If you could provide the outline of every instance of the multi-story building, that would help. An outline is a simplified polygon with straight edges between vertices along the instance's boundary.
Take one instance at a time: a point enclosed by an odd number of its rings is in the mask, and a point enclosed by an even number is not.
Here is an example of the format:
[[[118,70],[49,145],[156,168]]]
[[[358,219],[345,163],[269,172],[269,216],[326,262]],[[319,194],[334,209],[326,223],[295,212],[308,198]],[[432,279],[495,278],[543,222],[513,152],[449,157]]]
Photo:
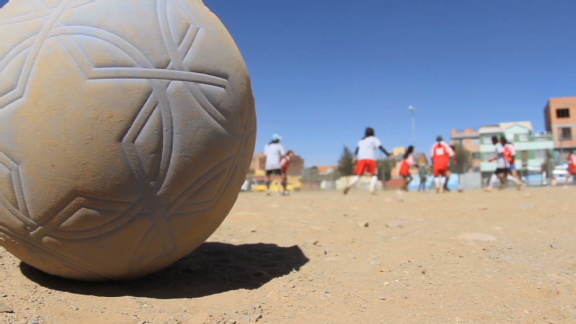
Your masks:
[[[482,161],[480,151],[480,133],[476,130],[468,128],[463,131],[455,130],[457,129],[452,130],[451,139],[451,144],[455,146],[459,145],[471,153],[472,169],[477,173],[480,169],[481,163]]]
[[[562,155],[559,159],[564,159],[567,154],[567,150],[572,149],[576,149],[576,97],[561,97],[557,98],[550,98],[544,110],[545,112],[545,116],[546,130],[553,135],[556,151]]]
[[[489,162],[490,159],[496,156],[495,148],[491,141],[492,136],[505,136],[508,140],[514,144],[516,151],[516,164],[518,169],[526,171],[540,171],[544,162],[546,162],[551,153],[554,148],[554,143],[552,134],[542,133],[535,133],[534,128],[532,123],[528,121],[520,122],[507,122],[496,125],[484,126],[479,129],[480,139],[480,149],[482,161],[481,166],[481,171],[485,176],[496,169],[496,162]]]

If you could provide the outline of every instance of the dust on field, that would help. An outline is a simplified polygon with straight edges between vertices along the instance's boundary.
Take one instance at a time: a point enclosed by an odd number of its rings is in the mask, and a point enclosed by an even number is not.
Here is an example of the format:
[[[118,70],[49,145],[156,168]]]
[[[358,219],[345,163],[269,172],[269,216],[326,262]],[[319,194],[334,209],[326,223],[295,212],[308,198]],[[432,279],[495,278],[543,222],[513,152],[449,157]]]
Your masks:
[[[508,190],[485,193],[481,191],[452,192],[445,194],[380,192],[377,196],[355,189],[345,196],[338,192],[301,192],[286,196],[267,196],[263,193],[241,193],[230,215],[208,241],[196,251],[164,271],[135,281],[116,283],[82,283],[49,276],[24,264],[0,248],[0,323],[132,323],[136,324],[177,323],[518,323],[576,323],[576,187],[558,188],[530,188],[520,191]]]

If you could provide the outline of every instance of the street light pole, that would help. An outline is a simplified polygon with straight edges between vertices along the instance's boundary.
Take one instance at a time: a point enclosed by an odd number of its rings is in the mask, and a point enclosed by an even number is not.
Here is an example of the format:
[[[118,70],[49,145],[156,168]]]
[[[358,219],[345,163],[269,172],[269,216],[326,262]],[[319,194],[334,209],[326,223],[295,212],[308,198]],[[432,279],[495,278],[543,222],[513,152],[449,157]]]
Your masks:
[[[417,143],[416,128],[415,114],[416,108],[413,106],[409,106],[408,108],[411,112],[411,120],[412,124],[413,138],[414,145],[415,147]]]

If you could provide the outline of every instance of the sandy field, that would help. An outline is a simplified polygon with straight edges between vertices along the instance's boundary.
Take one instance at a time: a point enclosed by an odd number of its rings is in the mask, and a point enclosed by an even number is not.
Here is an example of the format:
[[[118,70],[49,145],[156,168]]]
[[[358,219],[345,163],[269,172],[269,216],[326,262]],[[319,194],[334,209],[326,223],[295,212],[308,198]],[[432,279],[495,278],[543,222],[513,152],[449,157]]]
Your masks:
[[[339,192],[302,192],[287,196],[268,196],[264,193],[242,193],[229,216],[209,240],[196,251],[164,271],[135,281],[115,283],[83,283],[53,277],[27,266],[0,248],[0,323],[44,324],[69,323],[143,324],[226,323],[555,323],[576,323],[576,188],[528,188],[519,192],[511,189],[489,193],[481,191],[453,192],[445,194],[381,192],[375,197],[362,190],[353,190],[346,197]]]

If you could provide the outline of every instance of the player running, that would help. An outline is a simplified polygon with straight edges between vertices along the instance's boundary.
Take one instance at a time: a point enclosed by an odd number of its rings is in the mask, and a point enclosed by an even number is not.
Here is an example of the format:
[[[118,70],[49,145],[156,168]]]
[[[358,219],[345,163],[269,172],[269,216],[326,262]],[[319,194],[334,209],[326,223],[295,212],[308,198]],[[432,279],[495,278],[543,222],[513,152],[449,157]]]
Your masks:
[[[521,177],[518,172],[515,159],[516,155],[516,150],[513,144],[514,143],[508,142],[508,141],[505,136],[501,136],[500,141],[501,143],[504,147],[504,155],[508,161],[509,163],[510,171],[510,175],[516,179],[520,183],[520,187],[517,189],[521,189],[524,183]]]
[[[404,154],[402,164],[400,170],[400,175],[404,181],[401,189],[405,191],[408,191],[408,187],[411,182],[413,179],[410,172],[411,167],[415,165],[415,160],[413,156],[414,147],[413,146],[409,146]]]
[[[270,195],[271,193],[270,187],[272,180],[277,180],[282,181],[282,172],[281,159],[286,155],[286,151],[284,147],[280,142],[282,138],[279,134],[274,134],[272,137],[270,142],[265,146],[264,151],[266,158],[266,162],[265,166],[266,172],[266,178],[267,194]],[[280,195],[280,186],[278,186],[278,191]]]
[[[515,178],[511,176],[510,171],[510,163],[505,155],[505,148],[502,144],[501,140],[499,141],[497,136],[492,136],[492,142],[495,148],[496,156],[488,161],[492,162],[496,161],[496,169],[494,173],[491,177],[489,181],[488,186],[483,189],[487,192],[491,192],[493,187],[494,182],[499,179],[501,183],[501,188],[504,188],[507,184],[509,179],[516,184],[519,191],[522,187],[522,182],[520,182]]]
[[[288,178],[288,171],[291,163],[291,159],[295,156],[295,154],[292,150],[288,150],[284,156],[281,160],[282,185],[283,189],[283,195],[289,195],[289,191],[287,190]]]
[[[449,174],[450,164],[450,160],[455,154],[453,149],[448,144],[444,142],[442,136],[437,136],[436,143],[432,146],[431,153],[431,160],[433,165],[436,189],[437,193],[444,193],[444,187],[447,181],[447,177]]]
[[[381,141],[375,135],[374,128],[368,127],[365,131],[365,135],[359,142],[355,152],[355,157],[354,161],[358,161],[356,171],[356,175],[348,186],[346,186],[343,192],[346,195],[353,186],[359,181],[361,176],[367,173],[371,175],[370,186],[370,192],[375,195],[375,189],[378,179],[377,180],[378,167],[376,158],[378,149],[389,157],[392,156],[383,146]]]
[[[574,154],[573,150],[571,150],[569,151],[568,160],[568,170],[569,174],[572,179],[572,184],[576,185],[576,154]],[[566,179],[566,183],[568,183],[568,179]]]

